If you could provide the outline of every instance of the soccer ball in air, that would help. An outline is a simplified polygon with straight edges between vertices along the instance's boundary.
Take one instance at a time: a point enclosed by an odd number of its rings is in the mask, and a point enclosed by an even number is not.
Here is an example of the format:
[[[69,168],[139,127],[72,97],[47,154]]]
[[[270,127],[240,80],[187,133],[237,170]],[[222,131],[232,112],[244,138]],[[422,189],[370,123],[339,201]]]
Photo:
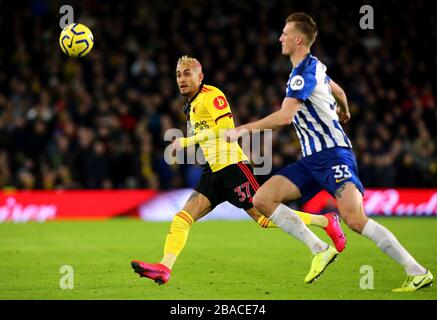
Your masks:
[[[64,53],[71,57],[82,57],[89,53],[92,48],[94,43],[94,39],[92,33],[90,29],[84,25],[79,23],[72,23],[64,28],[61,33],[59,39],[60,47]]]

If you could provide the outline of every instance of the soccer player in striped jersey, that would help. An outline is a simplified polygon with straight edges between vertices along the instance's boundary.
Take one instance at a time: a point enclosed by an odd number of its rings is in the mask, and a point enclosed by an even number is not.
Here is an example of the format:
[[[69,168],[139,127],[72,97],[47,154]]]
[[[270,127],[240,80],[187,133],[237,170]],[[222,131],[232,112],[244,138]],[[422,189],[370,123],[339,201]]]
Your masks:
[[[160,263],[151,264],[136,260],[131,262],[133,269],[142,276],[150,278],[161,285],[169,280],[171,270],[179,254],[185,246],[191,225],[209,212],[222,202],[227,201],[239,208],[243,209],[262,227],[271,227],[275,226],[252,205],[252,198],[259,186],[247,158],[237,142],[229,143],[224,137],[225,129],[235,128],[231,110],[225,95],[217,88],[210,85],[202,84],[203,76],[201,65],[197,59],[184,56],[178,60],[176,73],[177,81],[181,94],[187,98],[184,108],[189,126],[189,137],[176,139],[172,144],[172,150],[177,150],[198,144],[202,150],[207,163],[204,168],[201,178],[182,210],[175,215],[168,234],[164,248],[164,255]],[[327,245],[319,239],[304,224],[318,226],[324,228],[335,244],[339,251],[343,251],[345,244],[345,237],[338,220],[336,214],[314,215],[292,210],[300,221],[304,221],[301,232],[312,241],[312,245],[316,245],[321,248]]]
[[[274,129],[292,123],[299,137],[303,156],[300,160],[285,167],[260,187],[253,199],[255,207],[277,225],[293,234],[299,229],[297,214],[281,203],[301,198],[306,202],[324,188],[336,198],[339,211],[342,218],[351,229],[373,241],[382,251],[404,267],[407,278],[401,287],[392,291],[399,292],[414,291],[431,285],[433,278],[431,272],[418,263],[407,251],[390,231],[375,221],[367,217],[364,211],[363,200],[364,188],[358,176],[357,166],[351,143],[339,122],[347,122],[350,117],[346,95],[342,88],[328,76],[326,66],[310,53],[310,48],[317,36],[317,25],[306,13],[294,13],[286,19],[284,28],[279,40],[282,46],[282,53],[290,57],[293,67],[286,88],[285,97],[280,110],[260,120],[227,131],[228,140],[233,141],[253,129]],[[314,259],[313,274],[318,274],[328,262],[323,259]],[[311,282],[314,278],[310,276],[306,278],[306,282]]]

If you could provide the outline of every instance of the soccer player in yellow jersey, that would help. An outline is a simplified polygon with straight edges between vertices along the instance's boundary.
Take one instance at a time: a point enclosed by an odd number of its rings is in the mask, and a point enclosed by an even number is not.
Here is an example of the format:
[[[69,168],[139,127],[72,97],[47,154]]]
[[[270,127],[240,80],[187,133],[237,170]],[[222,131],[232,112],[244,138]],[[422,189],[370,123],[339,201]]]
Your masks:
[[[133,269],[142,276],[149,278],[160,284],[164,284],[169,280],[172,267],[185,245],[191,225],[221,203],[227,201],[239,208],[243,209],[262,227],[277,227],[252,206],[252,198],[259,186],[248,160],[237,142],[227,142],[224,136],[226,129],[235,128],[230,107],[225,95],[217,88],[210,85],[202,84],[203,78],[202,67],[197,59],[184,56],[178,60],[176,73],[177,83],[181,94],[187,98],[184,110],[189,126],[189,137],[174,140],[171,146],[174,151],[198,144],[202,150],[207,163],[204,167],[202,175],[192,194],[187,201],[183,209],[174,216],[164,247],[164,255],[160,263],[151,264],[136,260],[131,261]],[[325,245],[305,225],[314,225],[324,228],[336,245],[338,251],[343,251],[345,244],[345,238],[337,217],[333,212],[322,216],[295,211],[303,222],[302,232],[312,241],[312,245]]]

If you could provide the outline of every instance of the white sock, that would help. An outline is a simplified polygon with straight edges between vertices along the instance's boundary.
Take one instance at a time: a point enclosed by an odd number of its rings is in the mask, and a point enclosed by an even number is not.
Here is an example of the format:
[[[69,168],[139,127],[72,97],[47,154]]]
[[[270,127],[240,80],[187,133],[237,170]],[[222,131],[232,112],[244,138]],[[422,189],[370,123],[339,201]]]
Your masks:
[[[373,220],[369,219],[364,228],[362,232],[362,235],[368,238],[377,244],[378,247],[385,253],[404,267],[405,271],[408,275],[413,275],[424,274],[428,271],[417,262],[399,242],[393,234],[387,229]]]
[[[280,204],[275,210],[269,219],[276,224],[276,225],[287,233],[293,236],[307,245],[310,249],[313,254],[326,250],[328,248],[328,244],[325,243],[316,236],[291,209],[283,204]]]

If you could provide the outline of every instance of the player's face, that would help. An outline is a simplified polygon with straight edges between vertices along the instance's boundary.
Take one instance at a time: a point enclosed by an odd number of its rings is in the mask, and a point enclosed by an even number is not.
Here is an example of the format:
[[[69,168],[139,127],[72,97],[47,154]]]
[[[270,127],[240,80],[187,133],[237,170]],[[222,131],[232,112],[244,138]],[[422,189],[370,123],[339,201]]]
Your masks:
[[[194,68],[183,64],[178,64],[176,72],[176,78],[177,82],[181,95],[185,96],[190,98],[196,94],[203,79],[203,74]]]
[[[279,40],[281,42],[282,48],[282,54],[285,55],[292,55],[295,51],[296,47],[296,43],[297,37],[301,36],[295,28],[293,22],[288,22],[285,26]]]

